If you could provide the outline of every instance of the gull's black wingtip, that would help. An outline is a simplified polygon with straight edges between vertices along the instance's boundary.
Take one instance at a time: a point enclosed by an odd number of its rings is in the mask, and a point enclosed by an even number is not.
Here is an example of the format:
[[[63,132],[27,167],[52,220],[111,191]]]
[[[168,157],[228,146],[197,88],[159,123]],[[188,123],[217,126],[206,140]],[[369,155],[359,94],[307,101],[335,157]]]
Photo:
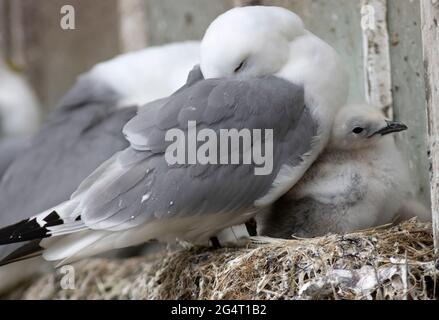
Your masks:
[[[27,219],[20,222],[4,228],[0,230],[0,245],[4,245],[13,243],[22,242],[38,239],[47,238],[50,231],[46,228],[39,225],[36,218],[31,219]]]
[[[38,223],[37,218],[29,218],[10,226],[0,229],[0,245],[4,245],[46,238],[50,236],[50,232],[48,228],[63,224],[64,222],[56,211],[52,211],[51,213],[47,215],[42,219],[41,223]]]
[[[4,228],[0,229],[0,245],[4,245],[32,240],[45,238],[49,236],[49,230],[45,227],[41,227],[35,218],[31,219],[27,219],[12,225],[8,226]]]

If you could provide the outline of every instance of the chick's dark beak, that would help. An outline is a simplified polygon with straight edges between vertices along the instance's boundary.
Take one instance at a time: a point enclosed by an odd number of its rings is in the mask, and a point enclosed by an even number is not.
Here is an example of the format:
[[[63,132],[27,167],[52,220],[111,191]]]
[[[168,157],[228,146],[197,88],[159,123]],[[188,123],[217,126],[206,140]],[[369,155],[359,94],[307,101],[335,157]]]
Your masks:
[[[408,128],[406,125],[400,122],[396,121],[386,121],[387,125],[383,128],[374,133],[376,134],[375,135],[379,134],[383,136],[388,134],[395,133],[407,130]]]

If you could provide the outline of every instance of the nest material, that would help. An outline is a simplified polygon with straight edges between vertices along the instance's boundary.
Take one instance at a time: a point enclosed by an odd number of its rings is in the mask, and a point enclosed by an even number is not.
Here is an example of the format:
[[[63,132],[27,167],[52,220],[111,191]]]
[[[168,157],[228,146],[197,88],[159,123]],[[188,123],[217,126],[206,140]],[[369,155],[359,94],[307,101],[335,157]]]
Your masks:
[[[60,288],[61,275],[49,274],[13,293],[9,298],[42,299],[437,299],[439,295],[439,265],[434,254],[431,226],[413,220],[394,227],[371,230],[342,236],[334,235],[313,239],[282,240],[259,238],[240,248],[226,248],[218,250],[192,247],[166,253],[153,263],[143,258],[118,261],[97,259],[84,261],[75,266],[76,290],[64,290]]]

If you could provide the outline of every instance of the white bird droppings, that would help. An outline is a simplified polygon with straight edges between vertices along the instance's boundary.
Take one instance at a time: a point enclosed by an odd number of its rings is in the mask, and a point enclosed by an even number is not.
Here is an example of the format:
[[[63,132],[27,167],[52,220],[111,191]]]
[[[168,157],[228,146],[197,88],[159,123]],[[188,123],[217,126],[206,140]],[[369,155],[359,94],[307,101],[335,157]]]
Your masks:
[[[151,195],[152,194],[149,193],[145,194],[142,198],[141,203],[143,203],[148,200],[149,200]]]

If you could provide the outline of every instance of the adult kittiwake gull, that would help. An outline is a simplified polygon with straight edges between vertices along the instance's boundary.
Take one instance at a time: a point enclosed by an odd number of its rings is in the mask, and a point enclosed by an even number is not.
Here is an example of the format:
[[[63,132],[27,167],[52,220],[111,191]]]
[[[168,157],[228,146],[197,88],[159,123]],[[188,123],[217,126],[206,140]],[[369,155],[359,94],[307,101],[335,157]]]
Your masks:
[[[191,78],[187,85],[168,98],[141,110],[123,129],[130,146],[107,160],[92,174],[84,180],[69,200],[37,215],[0,230],[0,244],[10,244],[25,241],[33,241],[10,254],[1,263],[8,263],[39,254],[47,260],[64,263],[113,249],[137,245],[152,239],[174,242],[176,238],[197,242],[204,242],[221,230],[229,226],[242,223],[270,205],[290,189],[301,177],[327,144],[335,112],[346,102],[348,81],[337,53],[328,45],[305,29],[300,17],[287,10],[275,7],[246,7],[233,9],[218,17],[207,30],[201,46],[201,70],[205,79]],[[239,148],[240,143],[220,149],[216,157],[215,147],[206,148],[226,131],[253,132],[251,150]],[[255,155],[261,156],[261,150],[272,151],[265,154],[272,166],[268,173],[256,174],[259,168]],[[203,148],[209,152],[207,164],[190,162],[195,149],[197,156]],[[170,162],[175,145],[184,152],[186,162]],[[230,159],[237,155],[238,163],[224,164],[223,159]],[[176,141],[169,140],[169,134],[182,133]],[[254,155],[249,164],[245,162],[249,155]],[[198,131],[195,147],[191,142]]]
[[[409,213],[425,220],[429,220],[429,211],[415,199],[413,184],[409,177],[409,167],[396,145],[393,134],[408,129],[403,123],[387,120],[379,109],[369,105],[359,105],[349,105],[340,110],[336,117],[329,146],[295,186],[272,206],[271,210],[257,217],[257,223],[260,235],[281,238],[324,236],[329,233],[346,233],[391,223],[397,214],[402,213],[405,217]]]

